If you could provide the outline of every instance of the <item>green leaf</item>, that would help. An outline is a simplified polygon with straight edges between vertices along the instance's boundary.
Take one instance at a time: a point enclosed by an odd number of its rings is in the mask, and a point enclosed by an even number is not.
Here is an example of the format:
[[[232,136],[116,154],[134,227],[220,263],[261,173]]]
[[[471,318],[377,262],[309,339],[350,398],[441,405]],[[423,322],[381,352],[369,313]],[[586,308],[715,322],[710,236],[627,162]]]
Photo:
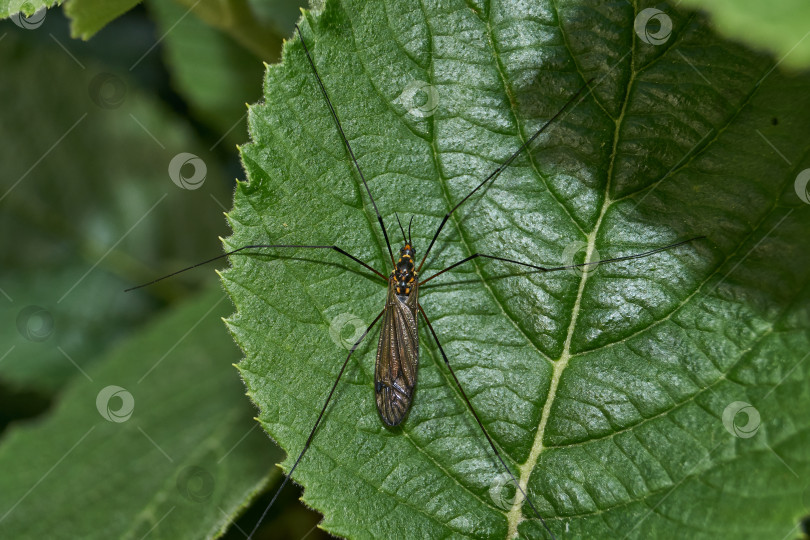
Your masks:
[[[246,127],[246,102],[255,100],[260,90],[257,82],[261,80],[261,63],[251,54],[218,29],[211,27],[196,16],[184,16],[189,9],[175,2],[151,1],[146,3],[166,37],[163,43],[166,62],[170,69],[173,87],[187,99],[195,116],[199,117],[217,133],[228,137],[231,145],[244,140]],[[281,41],[278,37],[279,49]]]
[[[139,4],[141,0],[69,0],[65,6],[65,12],[71,20],[71,34],[75,37],[87,40],[109,23]]]
[[[274,60],[278,57],[281,37],[278,31],[278,21],[286,18],[283,12],[298,11],[297,5],[300,0],[288,1],[284,7],[272,11],[272,16],[270,20],[265,20],[262,16],[269,12],[265,9],[259,10],[248,0],[230,0],[226,3],[219,0],[175,0],[180,4],[187,7],[187,12],[193,11],[199,18],[208,24],[225,32],[235,41],[254,53],[257,57],[266,61]],[[270,2],[269,8],[274,4]]]
[[[0,0],[0,19],[12,17],[19,14],[27,18],[37,13],[42,9],[61,4],[62,0]],[[39,17],[31,19],[31,23],[34,24],[39,21]],[[18,18],[15,22],[19,23],[21,22]],[[25,23],[21,25],[25,28]]]
[[[634,254],[702,234],[708,237],[650,257],[606,265],[589,272],[530,273],[504,262],[476,259],[424,286],[419,295],[464,388],[483,422],[558,538],[783,538],[807,511],[801,495],[808,485],[810,304],[810,253],[806,248],[810,208],[796,193],[809,163],[810,77],[786,75],[768,58],[716,36],[701,15],[667,9],[673,31],[657,46],[633,21],[650,4],[562,2],[500,4],[329,1],[321,14],[306,16],[303,33],[397,249],[400,242],[395,213],[406,223],[412,217],[417,257],[422,255],[442,217],[593,77],[592,93],[563,116],[533,147],[452,215],[422,270],[423,278],[476,252],[547,265]],[[400,428],[385,429],[375,409],[373,378],[376,329],[353,357],[294,480],[306,486],[303,500],[326,515],[322,527],[336,535],[378,539],[399,530],[412,537],[548,537],[528,506],[512,499],[511,488],[420,320],[421,366],[412,410]],[[289,453],[282,467],[288,471],[303,447],[347,352],[340,342],[371,322],[384,306],[385,285],[358,265],[332,251],[289,251],[235,258],[222,279],[238,309],[228,325],[247,356],[239,365],[266,431]],[[250,108],[251,143],[241,151],[248,181],[237,186],[227,248],[259,243],[336,245],[386,273],[392,268],[375,217],[297,40],[286,43],[283,64],[268,69],[263,102]]]
[[[26,81],[26,92],[11,84],[0,87],[0,101],[9,105],[0,109],[0,158],[4,169],[0,186],[0,300],[0,376],[4,383],[50,394],[61,388],[69,377],[81,376],[73,362],[86,369],[102,352],[168,301],[181,297],[189,282],[214,277],[201,272],[131,296],[123,303],[121,290],[153,278],[217,250],[217,235],[225,232],[219,201],[226,201],[232,186],[213,155],[202,145],[182,117],[169,111],[157,98],[144,93],[124,69],[119,69],[82,56],[76,43],[44,33],[8,32],[0,47],[0,62],[11,80]],[[207,163],[208,181],[194,191],[178,188],[168,176],[169,163],[180,152],[196,153]],[[72,54],[74,58],[64,53],[56,39]],[[31,312],[31,306],[41,307],[43,312]]]
[[[765,3],[755,0],[716,0],[712,2],[702,2],[698,0],[685,0],[684,4],[704,10],[710,14],[713,23],[720,32],[732,38],[775,53],[785,65],[795,68],[806,68],[810,63],[810,30],[807,23],[810,18],[810,4],[802,0],[792,0],[769,3]]]
[[[283,5],[262,4],[266,11],[259,13],[245,2],[218,3],[174,2],[150,0],[147,4],[165,35],[163,45],[174,88],[189,101],[193,113],[223,137],[222,141],[231,145],[243,142],[245,138],[247,110],[244,103],[255,101],[262,90],[257,83],[261,80],[263,69],[257,59],[275,61],[280,57],[282,38],[276,28],[282,25],[286,33],[292,30],[295,16],[301,14],[296,2],[288,2]]]
[[[216,536],[267,481],[267,469],[278,452],[251,421],[251,409],[230,365],[239,355],[217,316],[228,312],[227,296],[217,288],[153,322],[73,383],[52,415],[33,424],[12,428],[0,445],[0,465],[3,471],[3,488],[0,492],[0,529],[7,538],[143,538],[199,538]]]

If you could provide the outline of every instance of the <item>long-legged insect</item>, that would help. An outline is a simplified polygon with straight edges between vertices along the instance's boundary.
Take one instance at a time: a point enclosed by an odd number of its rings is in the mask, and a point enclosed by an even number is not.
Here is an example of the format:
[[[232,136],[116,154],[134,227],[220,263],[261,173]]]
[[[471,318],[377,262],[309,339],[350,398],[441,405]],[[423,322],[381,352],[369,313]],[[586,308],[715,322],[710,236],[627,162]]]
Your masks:
[[[552,538],[556,538],[536,507],[507,464],[467,396],[419,299],[419,288],[440,275],[478,257],[493,259],[543,272],[550,272],[641,258],[703,238],[699,236],[637,254],[563,266],[545,267],[489,254],[475,253],[419,281],[418,277],[427,257],[450,216],[474,194],[486,184],[494,180],[556,120],[576,101],[593,80],[592,78],[570,98],[563,107],[448,212],[444,215],[417,268],[415,261],[416,250],[410,238],[410,224],[407,239],[401,222],[399,226],[404,240],[396,262],[384,222],[358,162],[304,40],[300,27],[295,26],[308,61],[331,115],[374,209],[393,267],[388,277],[363,261],[335,245],[254,244],[244,246],[127,290],[134,290],[208,263],[251,249],[326,249],[333,250],[363,266],[387,282],[387,294],[384,308],[354,343],[343,363],[304,445],[296,460],[248,537],[252,537],[296,469],[309,448],[331,400],[354,352],[380,319],[383,320],[376,356],[374,387],[377,408],[382,421],[389,426],[397,426],[404,420],[411,406],[417,375],[419,357],[418,316],[421,315],[466,406],[473,416],[498,460],[511,478],[520,494]]]

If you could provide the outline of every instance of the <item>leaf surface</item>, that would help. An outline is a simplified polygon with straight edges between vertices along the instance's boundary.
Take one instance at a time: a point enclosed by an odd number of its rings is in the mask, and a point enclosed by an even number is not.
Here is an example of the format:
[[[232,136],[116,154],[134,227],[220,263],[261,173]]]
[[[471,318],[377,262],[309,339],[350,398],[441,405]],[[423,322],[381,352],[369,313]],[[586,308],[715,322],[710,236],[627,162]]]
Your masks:
[[[16,15],[20,15],[26,18],[30,17],[43,8],[46,8],[63,3],[59,0],[0,0],[0,19],[12,17]],[[35,24],[39,19],[39,17],[34,17],[31,22]],[[21,26],[25,27],[25,23]]]
[[[501,262],[477,259],[423,286],[420,298],[474,407],[558,538],[646,538],[680,536],[695,538],[780,538],[795,528],[808,503],[802,499],[808,476],[808,352],[810,255],[804,247],[810,208],[796,193],[801,171],[809,167],[810,78],[784,75],[773,60],[716,36],[699,14],[669,9],[672,35],[656,46],[634,31],[634,19],[649,4],[564,2],[504,3],[330,2],[319,14],[307,14],[302,30],[395,245],[400,245],[395,213],[406,223],[413,215],[413,237],[419,259],[443,216],[549,118],[591,77],[593,90],[492,183],[453,214],[422,270],[423,278],[476,252],[551,266],[638,253],[701,234],[708,238],[651,257],[607,265],[590,272],[529,273]],[[324,529],[350,538],[381,538],[400,532],[410,537],[540,538],[547,534],[511,488],[420,320],[420,373],[412,411],[400,428],[384,428],[375,409],[372,379],[377,330],[360,346],[294,479],[305,486],[304,500],[325,514]],[[347,352],[343,344],[379,314],[385,297],[385,282],[335,252],[299,250],[235,258],[222,279],[238,310],[228,324],[247,357],[239,365],[266,430],[287,452],[286,471],[300,452]],[[247,180],[236,189],[228,248],[260,243],[337,245],[387,274],[390,260],[373,212],[297,40],[286,43],[283,62],[268,69],[263,102],[250,108],[251,144],[241,149]],[[755,417],[753,437],[734,436]]]

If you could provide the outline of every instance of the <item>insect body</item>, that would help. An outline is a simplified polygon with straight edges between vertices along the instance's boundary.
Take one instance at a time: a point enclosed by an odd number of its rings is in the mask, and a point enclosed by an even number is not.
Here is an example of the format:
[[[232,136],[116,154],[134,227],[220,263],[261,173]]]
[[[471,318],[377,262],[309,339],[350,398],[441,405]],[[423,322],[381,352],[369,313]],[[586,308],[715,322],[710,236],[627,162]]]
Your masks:
[[[419,353],[417,325],[418,297],[418,283],[413,261],[414,250],[409,242],[400,251],[400,257],[390,277],[382,327],[377,351],[374,382],[377,407],[383,421],[390,426],[396,426],[404,419],[411,405],[414,388],[416,384]]]

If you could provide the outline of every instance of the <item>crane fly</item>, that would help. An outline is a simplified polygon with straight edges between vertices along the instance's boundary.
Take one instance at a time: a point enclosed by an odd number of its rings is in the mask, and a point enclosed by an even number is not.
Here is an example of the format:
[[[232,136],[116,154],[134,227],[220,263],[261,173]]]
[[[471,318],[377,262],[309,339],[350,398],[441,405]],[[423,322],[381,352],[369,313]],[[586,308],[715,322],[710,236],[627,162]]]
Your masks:
[[[419,283],[416,279],[413,258],[415,254],[411,241],[405,239],[403,230],[403,245],[395,268],[389,276],[383,323],[380,334],[375,366],[374,386],[377,408],[383,422],[390,426],[395,426],[400,424],[409,411],[416,382],[419,354],[418,333],[417,329],[418,291]]]
[[[382,322],[376,356],[373,389],[380,418],[387,426],[396,426],[404,421],[410,409],[416,384],[419,358],[418,318],[421,316],[438,348],[445,365],[467,408],[474,418],[494,454],[516,487],[522,498],[552,538],[557,539],[527,493],[510,469],[471,403],[459,380],[423,307],[419,302],[419,290],[421,286],[444,273],[479,257],[505,262],[545,273],[641,258],[703,238],[698,236],[644,252],[625,256],[554,267],[545,267],[489,254],[475,253],[420,281],[419,276],[423,265],[450,216],[474,194],[486,184],[494,180],[555,121],[572,106],[593,81],[588,81],[547,121],[500,165],[474,188],[443,217],[418,265],[415,264],[416,250],[410,236],[410,223],[407,237],[398,216],[397,220],[403,237],[403,244],[396,261],[383,219],[303,37],[297,24],[296,30],[314,77],[346,149],[371,203],[382,232],[393,268],[388,276],[336,245],[270,244],[254,244],[241,247],[127,290],[138,289],[200,266],[247,250],[262,249],[301,249],[332,250],[361,265],[387,283],[387,293],[384,308],[353,344],[329,392],[302,450],[248,537],[252,537],[296,469],[309,448],[351,357],[364,339],[382,318]]]

